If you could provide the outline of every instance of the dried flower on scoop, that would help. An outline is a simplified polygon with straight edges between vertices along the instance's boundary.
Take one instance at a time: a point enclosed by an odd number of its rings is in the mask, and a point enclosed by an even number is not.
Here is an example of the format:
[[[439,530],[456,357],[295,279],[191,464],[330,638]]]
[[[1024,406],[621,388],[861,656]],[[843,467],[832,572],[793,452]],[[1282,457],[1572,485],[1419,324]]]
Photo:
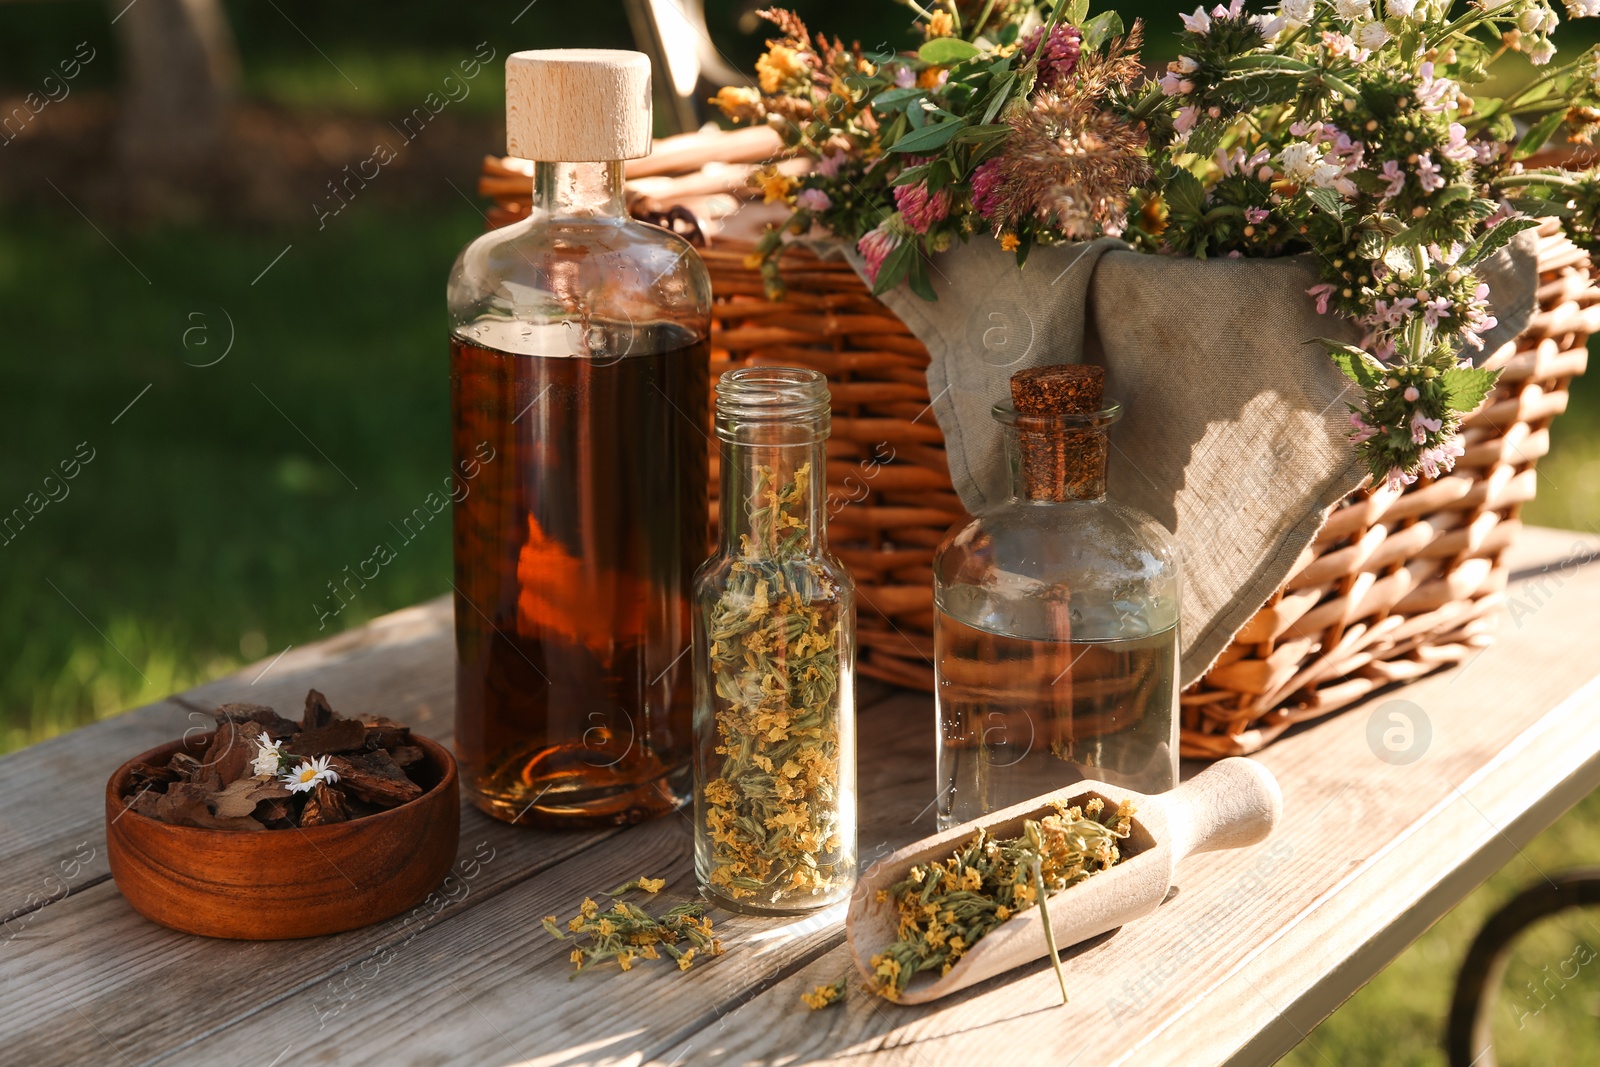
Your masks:
[[[311,689],[300,722],[288,720],[268,706],[238,703],[221,705],[214,711],[218,730],[200,757],[180,750],[165,766],[137,765],[131,770],[125,805],[144,815],[175,825],[245,831],[306,827],[341,822],[398,806],[423,794],[423,784],[410,776],[425,764],[423,749],[413,744],[409,728],[383,717],[347,718],[338,714],[320,692]]]
[[[1112,812],[1097,797],[1080,806],[1058,806],[1057,812],[1037,821],[1026,819],[1022,836],[996,841],[981,831],[947,860],[912,867],[905,880],[879,892],[879,901],[894,901],[900,917],[897,940],[871,959],[876,979],[871,991],[895,1001],[917,974],[928,971],[947,973],[973,945],[1013,915],[1039,904],[1041,881],[1048,896],[1113,866],[1122,859],[1117,843],[1129,836],[1134,808],[1126,799]]]

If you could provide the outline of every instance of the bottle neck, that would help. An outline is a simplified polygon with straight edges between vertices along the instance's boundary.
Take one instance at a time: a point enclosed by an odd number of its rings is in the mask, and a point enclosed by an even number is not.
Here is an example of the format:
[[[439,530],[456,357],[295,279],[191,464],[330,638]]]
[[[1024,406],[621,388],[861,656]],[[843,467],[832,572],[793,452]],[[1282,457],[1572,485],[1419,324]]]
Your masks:
[[[1109,438],[1106,428],[1034,430],[1012,425],[1004,427],[1012,500],[1037,502],[1099,501],[1105,499]]]
[[[621,218],[627,215],[624,191],[624,168],[621,160],[600,162],[535,162],[532,212],[556,218],[576,217]]]
[[[822,554],[826,547],[826,450],[822,439],[776,442],[760,439],[787,428],[763,427],[768,433],[742,432],[735,441],[724,437],[721,447],[721,552],[728,556],[759,559]],[[813,435],[786,433],[787,437],[809,437]]]

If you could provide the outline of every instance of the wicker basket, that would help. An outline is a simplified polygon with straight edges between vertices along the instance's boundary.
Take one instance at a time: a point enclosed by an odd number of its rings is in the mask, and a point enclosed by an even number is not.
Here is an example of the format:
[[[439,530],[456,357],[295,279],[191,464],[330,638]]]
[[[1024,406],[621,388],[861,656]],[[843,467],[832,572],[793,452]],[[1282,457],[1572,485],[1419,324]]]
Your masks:
[[[1213,758],[1256,751],[1292,725],[1350,704],[1376,689],[1458,662],[1488,643],[1508,577],[1502,556],[1521,525],[1517,514],[1536,489],[1535,462],[1548,451],[1550,421],[1566,407],[1568,383],[1585,369],[1587,338],[1600,327],[1600,295],[1591,278],[1589,259],[1549,221],[1539,230],[1540,310],[1524,333],[1494,359],[1503,372],[1495,393],[1465,423],[1466,452],[1451,475],[1399,490],[1362,489],[1331,510],[1327,524],[1279,590],[1246,625],[1208,673],[1182,694],[1182,750],[1185,757]],[[834,399],[833,435],[829,443],[830,543],[855,573],[859,595],[859,668],[863,674],[924,690],[933,686],[931,556],[949,528],[966,516],[949,480],[942,434],[930,411],[926,349],[846,264],[794,248],[783,257],[787,296],[777,303],[764,298],[759,273],[747,264],[748,241],[718,238],[702,251],[714,282],[713,373],[749,363],[804,365],[828,374]],[[522,216],[527,181],[521,161],[489,160],[483,190],[498,198],[497,223]],[[726,166],[693,171],[683,185],[690,197],[731,196],[743,182],[743,170]]]

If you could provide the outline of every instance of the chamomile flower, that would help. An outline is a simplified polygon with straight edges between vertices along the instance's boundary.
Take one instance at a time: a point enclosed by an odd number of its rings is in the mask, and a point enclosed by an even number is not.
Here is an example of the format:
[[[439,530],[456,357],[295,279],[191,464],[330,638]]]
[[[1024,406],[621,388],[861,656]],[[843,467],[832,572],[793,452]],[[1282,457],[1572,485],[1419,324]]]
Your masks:
[[[324,782],[331,783],[339,781],[339,774],[330,767],[330,757],[323,756],[315,759],[304,760],[296,767],[284,773],[280,778],[291,792],[304,792],[312,790],[317,784]]]
[[[264,734],[258,740],[256,753],[252,765],[252,772],[254,776],[267,778],[278,774],[285,756],[282,750],[283,742],[274,740]]]

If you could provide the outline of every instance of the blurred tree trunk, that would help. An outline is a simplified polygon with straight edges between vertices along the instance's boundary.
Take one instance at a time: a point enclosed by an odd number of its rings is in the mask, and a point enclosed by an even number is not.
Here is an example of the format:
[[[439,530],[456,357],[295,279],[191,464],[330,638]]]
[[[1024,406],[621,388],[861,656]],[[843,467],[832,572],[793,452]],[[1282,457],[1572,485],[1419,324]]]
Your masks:
[[[117,148],[128,177],[136,181],[154,179],[158,185],[185,185],[211,168],[221,148],[227,113],[237,81],[238,63],[234,40],[219,0],[124,0],[111,0],[124,75]]]

